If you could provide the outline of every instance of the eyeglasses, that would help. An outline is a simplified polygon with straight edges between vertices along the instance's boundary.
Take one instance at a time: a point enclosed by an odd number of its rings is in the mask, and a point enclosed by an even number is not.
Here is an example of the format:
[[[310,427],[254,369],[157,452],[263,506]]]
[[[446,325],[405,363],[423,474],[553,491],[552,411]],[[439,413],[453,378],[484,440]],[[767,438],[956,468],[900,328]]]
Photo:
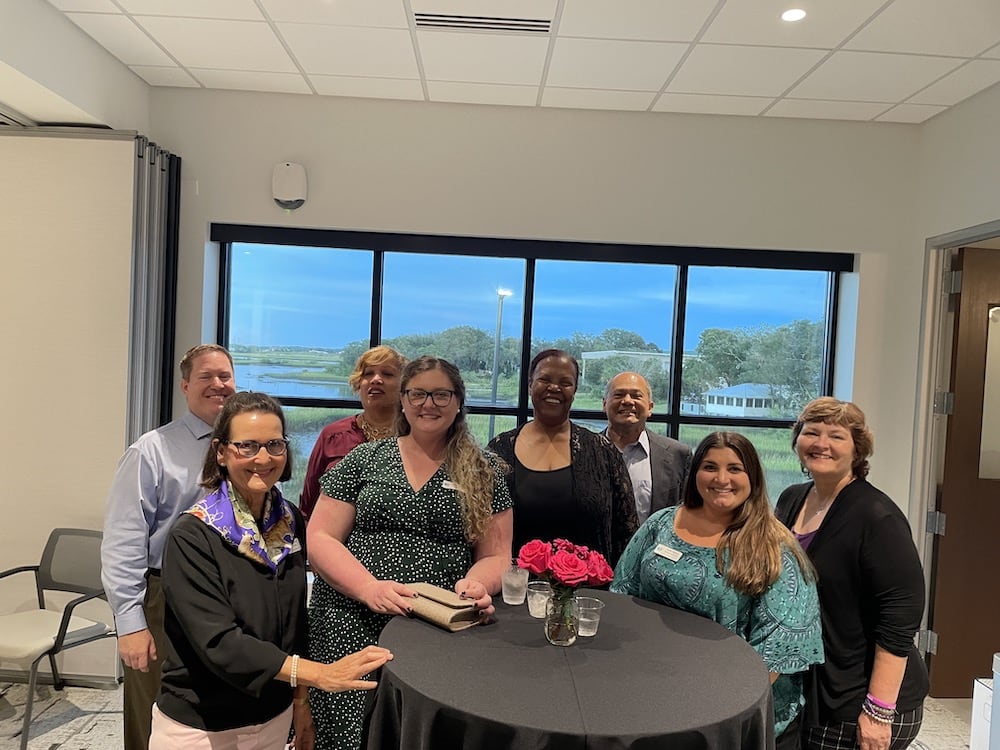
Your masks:
[[[422,405],[430,397],[434,405],[440,407],[448,406],[455,394],[455,390],[440,389],[429,392],[421,389],[407,389],[403,391],[411,405],[416,406]]]
[[[268,454],[272,456],[281,456],[286,453],[289,441],[283,438],[281,439],[273,439],[263,443],[254,440],[240,441],[226,441],[236,449],[240,456],[247,458],[252,458],[257,456],[261,448],[265,448]]]

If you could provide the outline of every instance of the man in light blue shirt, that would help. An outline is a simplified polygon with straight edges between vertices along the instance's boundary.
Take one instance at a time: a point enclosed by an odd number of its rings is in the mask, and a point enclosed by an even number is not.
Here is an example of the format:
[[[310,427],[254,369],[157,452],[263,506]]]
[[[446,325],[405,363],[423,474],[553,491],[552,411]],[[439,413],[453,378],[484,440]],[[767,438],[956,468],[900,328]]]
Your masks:
[[[201,497],[200,477],[214,423],[226,399],[235,392],[233,363],[228,351],[219,345],[209,344],[192,347],[180,360],[181,384],[189,409],[182,417],[141,436],[122,456],[111,486],[106,509],[102,547],[102,579],[115,618],[120,656],[125,666],[124,695],[125,750],[147,750],[152,708],[160,685],[160,655],[164,653],[166,638],[163,629],[164,604],[159,579],[162,553],[170,527],[179,514]]]
[[[680,502],[692,459],[691,449],[681,442],[646,430],[646,422],[654,406],[649,384],[645,377],[635,372],[622,372],[611,379],[607,385],[603,402],[603,408],[608,419],[607,436],[622,453],[632,482],[639,522],[643,523],[652,513]]]

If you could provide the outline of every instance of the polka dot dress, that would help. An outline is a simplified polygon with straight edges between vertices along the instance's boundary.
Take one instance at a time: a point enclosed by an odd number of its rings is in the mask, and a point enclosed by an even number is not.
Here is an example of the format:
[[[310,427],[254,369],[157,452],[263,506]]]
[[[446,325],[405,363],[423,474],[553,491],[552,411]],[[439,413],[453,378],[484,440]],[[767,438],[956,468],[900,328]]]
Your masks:
[[[347,540],[347,548],[376,578],[397,580],[402,583],[425,581],[451,590],[472,564],[471,549],[466,542],[458,497],[443,467],[416,493],[407,480],[396,438],[361,444],[320,479],[323,492],[330,497],[356,504],[355,526]],[[390,617],[372,612],[361,603],[343,596],[317,576],[313,589],[309,614],[311,659],[328,663],[375,643]],[[327,693],[313,689],[310,696],[318,750],[355,750],[360,744],[365,691]],[[512,506],[504,481],[497,471],[493,503],[494,514]]]

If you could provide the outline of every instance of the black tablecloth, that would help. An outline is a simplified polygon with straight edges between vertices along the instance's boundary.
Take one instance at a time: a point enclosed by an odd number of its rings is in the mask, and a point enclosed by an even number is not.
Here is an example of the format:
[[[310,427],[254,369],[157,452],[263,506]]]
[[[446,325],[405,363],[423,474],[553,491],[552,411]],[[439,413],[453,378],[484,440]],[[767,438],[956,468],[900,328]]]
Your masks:
[[[774,747],[773,710],[768,675],[760,658],[743,640],[710,620],[630,597],[600,591],[588,593],[606,602],[597,634],[568,647],[551,646],[545,639],[541,620],[529,617],[526,606],[512,607],[499,602],[495,622],[452,634],[418,620],[395,617],[382,633],[380,644],[392,650],[395,658],[383,668],[378,689],[371,694],[366,729],[366,747],[370,750],[397,748],[404,750],[529,750],[710,749],[764,749]]]

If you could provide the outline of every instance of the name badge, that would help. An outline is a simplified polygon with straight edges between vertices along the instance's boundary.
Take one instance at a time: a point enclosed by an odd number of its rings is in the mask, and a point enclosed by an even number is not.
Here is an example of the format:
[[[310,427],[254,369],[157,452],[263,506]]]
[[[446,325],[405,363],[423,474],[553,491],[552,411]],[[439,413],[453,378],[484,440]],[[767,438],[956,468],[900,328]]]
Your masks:
[[[444,480],[442,483],[442,488],[450,490],[457,490],[457,486],[452,481],[448,480]]]
[[[654,548],[654,553],[657,555],[670,560],[673,562],[677,562],[682,557],[683,553],[664,544],[659,544]]]
[[[290,546],[290,550],[289,555],[297,552],[301,552],[302,548],[299,539],[295,538]]]

